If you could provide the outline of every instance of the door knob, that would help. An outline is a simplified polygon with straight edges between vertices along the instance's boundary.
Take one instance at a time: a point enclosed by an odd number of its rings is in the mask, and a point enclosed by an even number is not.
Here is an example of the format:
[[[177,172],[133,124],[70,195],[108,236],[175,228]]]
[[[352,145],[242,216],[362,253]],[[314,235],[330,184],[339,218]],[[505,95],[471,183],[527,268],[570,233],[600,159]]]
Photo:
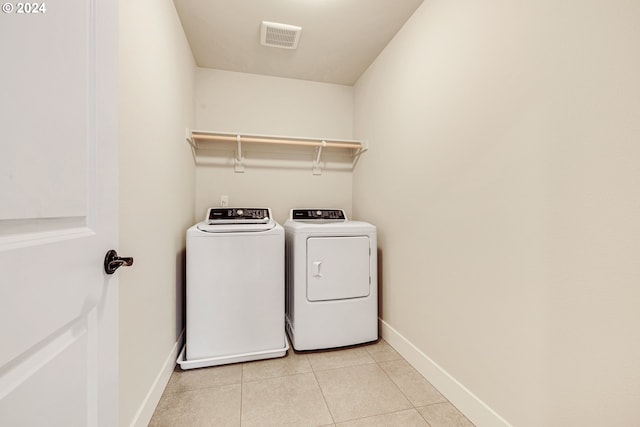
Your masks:
[[[131,266],[133,263],[133,257],[119,257],[116,251],[112,249],[107,252],[104,261],[104,269],[106,273],[110,275],[114,273],[119,267],[124,266]]]

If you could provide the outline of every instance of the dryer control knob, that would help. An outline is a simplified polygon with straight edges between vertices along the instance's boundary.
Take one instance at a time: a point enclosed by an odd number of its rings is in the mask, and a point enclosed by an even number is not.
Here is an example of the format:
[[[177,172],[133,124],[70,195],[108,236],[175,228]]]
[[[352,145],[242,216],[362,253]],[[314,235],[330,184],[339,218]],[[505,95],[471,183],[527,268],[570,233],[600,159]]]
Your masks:
[[[237,212],[238,215],[243,215],[243,211],[242,209],[238,209]]]

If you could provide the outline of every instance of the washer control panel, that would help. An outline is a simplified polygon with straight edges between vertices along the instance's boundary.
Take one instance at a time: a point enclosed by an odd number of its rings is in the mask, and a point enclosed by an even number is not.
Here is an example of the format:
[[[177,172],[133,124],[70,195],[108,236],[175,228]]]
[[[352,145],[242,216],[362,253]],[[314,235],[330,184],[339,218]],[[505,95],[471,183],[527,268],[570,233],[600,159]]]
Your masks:
[[[268,223],[271,217],[269,208],[209,208],[206,221],[210,224],[248,223]]]
[[[346,216],[343,210],[339,209],[291,209],[291,219],[295,221],[312,222],[343,222],[347,220]]]

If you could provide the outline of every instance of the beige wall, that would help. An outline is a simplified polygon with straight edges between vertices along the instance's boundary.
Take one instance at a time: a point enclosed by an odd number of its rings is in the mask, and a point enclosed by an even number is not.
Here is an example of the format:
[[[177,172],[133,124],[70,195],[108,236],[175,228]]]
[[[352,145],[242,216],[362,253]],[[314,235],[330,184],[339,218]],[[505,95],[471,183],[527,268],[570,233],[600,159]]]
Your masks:
[[[120,425],[146,425],[173,367],[176,343],[182,328],[182,308],[185,231],[194,221],[194,203],[195,169],[189,146],[184,139],[184,128],[192,126],[194,116],[193,99],[195,66],[172,1],[146,1],[120,1],[120,134],[120,254],[136,258],[133,266],[120,273]]]
[[[354,214],[378,225],[381,255],[382,320],[416,347],[415,351],[459,382],[449,384],[460,393],[448,396],[480,425],[558,426],[640,425],[640,220],[640,50],[639,1],[588,2],[547,0],[532,2],[485,1],[473,2],[435,0],[425,2],[355,86],[355,137],[367,140],[370,148],[354,172]]]
[[[196,74],[196,129],[224,132],[343,139],[352,139],[353,109],[353,87],[338,85],[199,68]],[[313,146],[300,149],[244,145],[241,152],[246,159],[245,173],[235,173],[232,159],[237,148],[232,144],[221,148],[227,152],[202,157],[199,162],[196,175],[196,213],[199,219],[204,217],[207,207],[220,206],[220,195],[228,195],[230,206],[269,206],[278,222],[283,222],[287,217],[289,209],[296,207],[313,207],[344,208],[351,214],[352,175],[347,163],[337,157],[334,168],[326,168],[321,175],[312,175],[312,166],[315,153]]]

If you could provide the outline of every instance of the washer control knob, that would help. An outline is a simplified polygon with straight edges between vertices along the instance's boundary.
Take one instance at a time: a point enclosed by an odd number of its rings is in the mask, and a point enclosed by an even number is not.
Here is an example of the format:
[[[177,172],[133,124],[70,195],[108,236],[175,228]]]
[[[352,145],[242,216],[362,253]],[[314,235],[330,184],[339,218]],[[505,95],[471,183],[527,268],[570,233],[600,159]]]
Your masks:
[[[319,217],[320,216],[322,215],[322,211],[318,210],[317,209],[316,213]]]
[[[244,213],[242,209],[238,209],[237,211],[237,215],[243,215],[243,213]]]

